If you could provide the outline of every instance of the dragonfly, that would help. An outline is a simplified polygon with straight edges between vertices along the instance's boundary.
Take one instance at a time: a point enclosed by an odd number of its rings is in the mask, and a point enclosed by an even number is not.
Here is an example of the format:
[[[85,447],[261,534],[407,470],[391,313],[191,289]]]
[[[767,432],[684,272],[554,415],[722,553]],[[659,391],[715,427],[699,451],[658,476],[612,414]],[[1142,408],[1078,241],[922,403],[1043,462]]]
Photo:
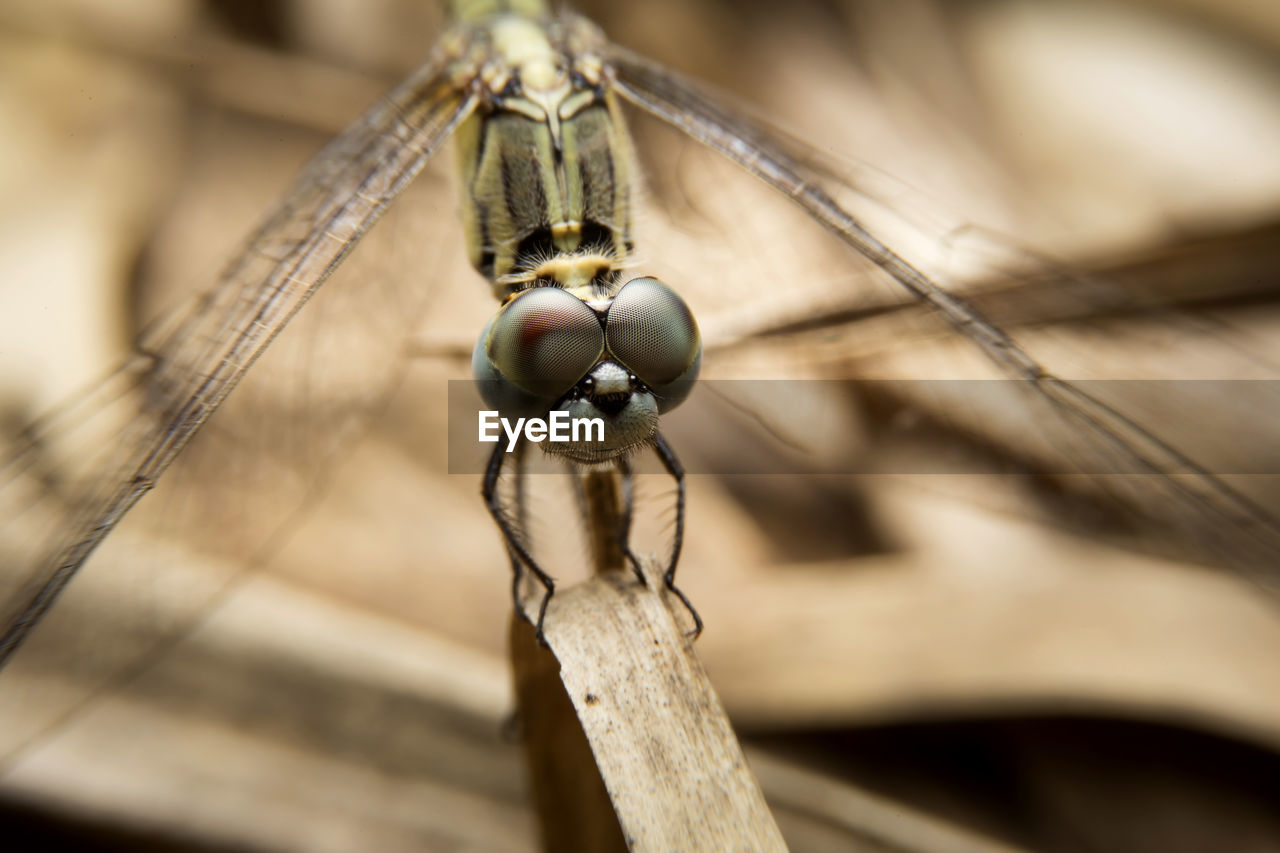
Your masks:
[[[626,132],[603,74],[602,38],[584,20],[568,17],[551,24],[548,8],[538,3],[457,2],[451,7],[456,26],[444,36],[437,57],[319,157],[282,208],[225,276],[228,284],[243,280],[259,257],[274,257],[277,266],[256,296],[234,286],[221,288],[199,314],[173,331],[174,340],[198,341],[201,352],[159,351],[150,382],[166,385],[169,370],[197,371],[186,376],[153,435],[137,442],[129,473],[113,491],[86,505],[71,537],[55,547],[0,641],[0,665],[14,653],[99,543],[156,482],[266,347],[443,142],[458,132],[467,203],[463,214],[473,263],[505,303],[476,346],[476,375],[488,400],[505,413],[539,414],[570,391],[575,417],[604,416],[610,425],[598,446],[570,445],[559,452],[587,466],[620,458],[623,477],[629,477],[625,455],[651,443],[679,485],[675,545],[664,576],[667,586],[684,600],[673,582],[683,529],[683,485],[680,464],[656,430],[657,414],[680,403],[696,377],[701,354],[696,322],[676,294],[654,278],[618,281],[631,246]],[[539,567],[503,508],[496,488],[506,456],[498,444],[485,476],[484,497],[510,548],[517,582],[524,567],[547,588],[536,621],[539,638],[553,587],[552,577]],[[280,233],[291,231],[303,216],[313,233],[292,247],[278,245]],[[642,582],[645,576],[626,543],[630,509],[624,507],[617,538]],[[218,314],[225,334],[207,335],[200,326]],[[600,337],[594,353],[583,337]]]
[[[856,256],[877,268],[899,288],[903,302],[933,317],[1003,377],[1017,384],[1052,436],[1070,435],[1083,452],[1141,478],[1136,503],[1154,508],[1172,526],[1245,574],[1256,573],[1276,556],[1272,513],[1085,386],[1060,377],[986,314],[979,301],[944,286],[936,276],[876,236],[843,198],[845,177],[815,152],[774,132],[688,80],[606,40],[593,26],[571,15],[553,15],[538,3],[458,3],[452,8],[456,21],[431,59],[316,157],[205,298],[145,336],[139,350],[145,406],[110,444],[105,474],[91,478],[97,491],[76,491],[71,511],[20,565],[30,585],[7,615],[2,655],[15,655],[81,569],[178,460],[198,451],[192,440],[217,429],[217,414],[300,311],[355,250],[355,246],[450,140],[473,143],[487,119],[519,102],[514,95],[529,86],[513,57],[549,66],[569,84],[554,105],[562,135],[581,116],[576,107],[605,103],[609,117],[605,134],[626,138],[616,114],[624,103],[690,137],[772,188]],[[560,275],[578,275],[586,265],[597,265],[586,285],[606,300],[626,291],[616,274],[633,263],[628,217],[601,213],[603,239],[589,237],[588,216],[570,212],[546,224],[551,235],[531,235],[540,273],[514,246],[492,246],[480,229],[494,220],[468,207],[491,200],[465,186],[461,195],[473,266],[489,279],[506,312],[564,288]],[[809,357],[835,363],[849,357],[850,340],[838,332],[856,310],[842,317],[830,312],[819,320],[780,313],[707,341],[707,353],[731,356],[749,341],[784,350],[789,341],[810,337]],[[540,563],[511,528],[503,534],[518,563],[532,570]],[[527,176],[519,185],[547,192],[557,180]],[[545,109],[538,117],[521,114],[518,119],[544,129],[551,120]],[[556,271],[557,252],[578,259],[567,272]],[[664,274],[676,301],[687,282]],[[625,188],[626,166],[605,184]],[[590,302],[570,294],[574,311]],[[540,217],[546,198],[531,204]],[[459,144],[460,151],[476,152],[475,144]]]

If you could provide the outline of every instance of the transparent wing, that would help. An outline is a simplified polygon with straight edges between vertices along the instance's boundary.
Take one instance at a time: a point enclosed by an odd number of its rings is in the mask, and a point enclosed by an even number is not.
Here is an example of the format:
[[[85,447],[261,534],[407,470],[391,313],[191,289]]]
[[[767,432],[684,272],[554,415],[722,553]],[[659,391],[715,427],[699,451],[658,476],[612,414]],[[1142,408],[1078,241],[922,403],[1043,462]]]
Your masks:
[[[91,495],[78,497],[70,518],[55,524],[60,530],[38,553],[38,568],[25,579],[9,610],[0,649],[0,663],[10,657],[96,547],[149,490],[274,339],[475,105],[466,85],[471,75],[464,61],[441,54],[431,60],[319,154],[225,272],[218,286],[185,317],[144,337],[139,348],[147,359],[145,415],[131,419],[124,433],[110,434],[109,446],[91,480],[99,485]]]
[[[1144,514],[1162,519],[1169,535],[1197,549],[1208,561],[1229,566],[1268,586],[1274,586],[1280,558],[1280,521],[1272,510],[1237,489],[1215,471],[1165,438],[1159,427],[1125,411],[1127,389],[1061,378],[989,318],[970,300],[949,289],[882,242],[833,197],[831,173],[813,165],[822,159],[793,141],[778,137],[678,76],[624,49],[614,49],[611,59],[619,92],[629,101],[717,151],[776,189],[897,283],[911,299],[923,305],[974,346],[1008,378],[1014,404],[1033,410],[1021,428],[1042,432],[1075,456],[1073,471],[1096,479]],[[841,329],[857,327],[848,317],[829,316],[823,323],[804,323],[788,316],[754,329],[753,334],[813,331],[808,356],[812,362],[822,360],[812,341],[824,338],[828,364],[851,367]],[[1088,276],[1056,275],[1063,304],[1082,301],[1080,293],[1071,298],[1069,284],[1084,292]],[[895,306],[881,303],[861,306],[860,320]],[[1042,264],[1035,272],[1043,280],[1046,268]],[[1009,287],[1001,298],[1012,303]],[[1252,389],[1270,396],[1269,387]]]

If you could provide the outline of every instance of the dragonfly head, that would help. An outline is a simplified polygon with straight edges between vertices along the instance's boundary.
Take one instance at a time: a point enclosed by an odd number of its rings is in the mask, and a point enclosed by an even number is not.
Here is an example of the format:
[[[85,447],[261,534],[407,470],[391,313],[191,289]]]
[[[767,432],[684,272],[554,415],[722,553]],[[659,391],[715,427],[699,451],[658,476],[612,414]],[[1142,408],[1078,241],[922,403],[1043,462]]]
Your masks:
[[[544,444],[546,450],[588,464],[605,461],[647,444],[656,432],[659,417],[682,402],[691,390],[700,368],[701,346],[697,324],[687,306],[675,292],[657,279],[643,276],[626,283],[611,299],[587,302],[560,288],[538,287],[521,292],[504,305],[486,327],[473,352],[473,373],[485,402],[507,418],[540,417],[562,410],[573,420],[599,418],[604,422],[603,440]]]

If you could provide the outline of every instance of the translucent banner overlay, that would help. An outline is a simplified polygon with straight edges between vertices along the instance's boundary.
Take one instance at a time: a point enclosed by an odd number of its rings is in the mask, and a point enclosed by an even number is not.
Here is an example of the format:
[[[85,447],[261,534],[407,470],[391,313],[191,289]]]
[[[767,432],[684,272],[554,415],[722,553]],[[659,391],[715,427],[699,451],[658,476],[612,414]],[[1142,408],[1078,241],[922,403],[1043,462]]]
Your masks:
[[[702,380],[682,406],[662,417],[658,429],[690,474],[740,475],[933,474],[1144,475],[1280,475],[1280,382],[1272,380],[1102,380],[1073,382],[1070,388],[1010,380]],[[509,437],[495,420],[489,426],[498,443],[479,441],[481,412],[486,410],[474,381],[449,381],[449,472],[481,475],[495,447],[508,448]],[[543,451],[550,442],[526,443],[525,464],[530,473],[563,471],[563,465]],[[636,471],[662,471],[653,453],[642,447],[632,457]]]

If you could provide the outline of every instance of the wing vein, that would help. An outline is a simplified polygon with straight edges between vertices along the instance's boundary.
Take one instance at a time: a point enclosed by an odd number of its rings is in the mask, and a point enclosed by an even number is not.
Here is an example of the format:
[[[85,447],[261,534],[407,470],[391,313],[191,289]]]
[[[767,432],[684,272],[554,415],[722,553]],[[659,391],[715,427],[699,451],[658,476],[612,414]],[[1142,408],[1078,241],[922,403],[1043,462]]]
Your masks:
[[[469,59],[440,54],[433,58],[366,113],[357,123],[324,147],[298,177],[283,201],[252,235],[205,302],[156,347],[156,368],[148,380],[161,396],[155,412],[126,433],[113,456],[122,460],[108,467],[119,475],[104,477],[98,491],[75,511],[64,530],[44,551],[48,556],[16,601],[15,615],[0,638],[0,666],[7,662],[97,546],[155,483],[274,339],[476,104]],[[265,258],[270,266],[260,270],[255,261]]]

